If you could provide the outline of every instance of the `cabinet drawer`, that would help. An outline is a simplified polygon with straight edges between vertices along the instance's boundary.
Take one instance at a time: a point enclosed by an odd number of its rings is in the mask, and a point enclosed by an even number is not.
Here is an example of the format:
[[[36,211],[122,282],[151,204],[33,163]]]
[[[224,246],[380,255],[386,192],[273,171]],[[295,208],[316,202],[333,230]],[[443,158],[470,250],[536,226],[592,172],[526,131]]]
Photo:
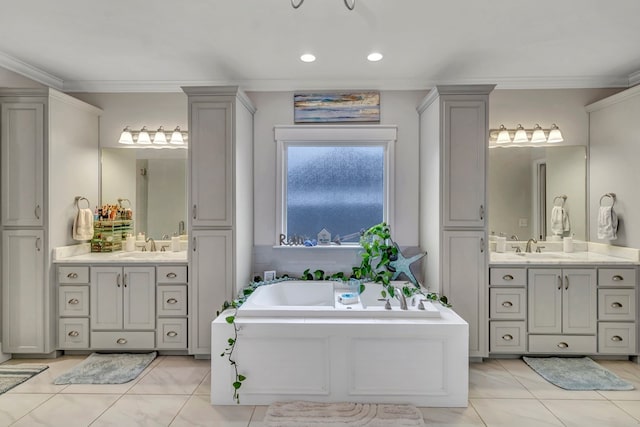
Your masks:
[[[603,322],[598,324],[598,349],[600,353],[607,354],[636,354],[636,327],[634,323],[625,323]]]
[[[157,337],[156,335],[157,347],[160,349],[187,349],[187,319],[159,319],[157,327]]]
[[[490,268],[490,286],[525,286],[526,284],[527,273],[525,268]]]
[[[141,332],[117,331],[115,332],[91,332],[91,340],[92,348],[97,349],[153,349],[154,347],[155,331]]]
[[[565,354],[573,354],[578,353],[591,354],[596,353],[597,347],[597,340],[595,335],[589,336],[561,335],[529,335],[529,353],[536,353]]]
[[[158,316],[182,316],[187,315],[187,285],[159,285],[157,292],[157,312]]]
[[[525,321],[512,322],[500,321],[492,321],[490,324],[490,353],[522,353],[526,352],[526,325]]]
[[[58,283],[89,283],[89,266],[75,266],[73,267],[58,267]]]
[[[58,321],[58,347],[61,349],[89,349],[89,318],[65,318]]]
[[[89,316],[89,285],[65,285],[58,288],[58,298],[59,316]]]
[[[490,288],[490,319],[526,319],[526,289],[522,288]]]
[[[636,316],[636,309],[635,305],[636,299],[634,289],[606,289],[598,289],[598,320],[629,321],[634,321]]]
[[[602,268],[598,270],[598,286],[613,286],[617,287],[636,286],[636,268],[616,268],[612,269],[606,268]]]
[[[187,266],[157,266],[157,283],[187,283]]]

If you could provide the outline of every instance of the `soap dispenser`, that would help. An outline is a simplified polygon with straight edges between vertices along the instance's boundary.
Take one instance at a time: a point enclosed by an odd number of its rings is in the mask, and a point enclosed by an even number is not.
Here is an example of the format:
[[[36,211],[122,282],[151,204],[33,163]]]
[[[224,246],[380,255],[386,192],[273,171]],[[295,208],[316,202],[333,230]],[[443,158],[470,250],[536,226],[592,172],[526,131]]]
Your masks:
[[[180,239],[178,235],[174,232],[173,236],[171,238],[171,248],[172,252],[179,252],[180,250]]]

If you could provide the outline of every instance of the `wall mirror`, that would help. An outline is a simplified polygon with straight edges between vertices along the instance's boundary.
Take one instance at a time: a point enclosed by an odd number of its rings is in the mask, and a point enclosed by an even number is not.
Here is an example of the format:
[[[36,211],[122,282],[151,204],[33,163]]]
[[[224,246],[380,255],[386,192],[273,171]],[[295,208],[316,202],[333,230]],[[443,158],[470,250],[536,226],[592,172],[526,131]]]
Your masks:
[[[554,205],[563,207],[568,218],[568,231],[565,225],[560,236],[572,236],[580,240],[586,240],[586,146],[554,146],[550,147],[497,147],[489,149],[488,185],[489,230],[497,235],[503,233],[509,238],[514,234],[521,240],[532,238],[547,240],[556,235],[552,215]]]
[[[168,149],[130,148],[101,148],[101,204],[116,204],[120,198],[129,200],[134,216],[134,228],[136,233],[143,232],[149,237],[159,240],[166,236],[171,236],[175,233],[184,234],[187,229],[187,149]]]

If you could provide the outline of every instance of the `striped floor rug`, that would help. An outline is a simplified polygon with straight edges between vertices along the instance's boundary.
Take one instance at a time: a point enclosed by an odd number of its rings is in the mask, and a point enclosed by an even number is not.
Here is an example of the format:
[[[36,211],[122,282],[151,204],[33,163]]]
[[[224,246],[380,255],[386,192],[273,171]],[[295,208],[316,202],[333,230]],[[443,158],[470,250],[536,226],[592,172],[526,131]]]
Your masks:
[[[1,394],[15,387],[48,368],[46,365],[0,365],[0,394]]]

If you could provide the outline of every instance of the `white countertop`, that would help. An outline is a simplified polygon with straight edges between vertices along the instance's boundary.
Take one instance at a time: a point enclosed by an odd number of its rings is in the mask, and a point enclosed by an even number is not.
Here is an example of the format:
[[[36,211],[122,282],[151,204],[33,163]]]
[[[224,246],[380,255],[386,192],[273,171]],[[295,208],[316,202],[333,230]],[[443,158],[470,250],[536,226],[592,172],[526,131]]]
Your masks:
[[[187,251],[169,252],[158,251],[150,252],[135,251],[131,252],[120,251],[109,253],[91,253],[89,244],[80,244],[65,247],[55,248],[53,254],[53,262],[58,264],[63,263],[85,263],[89,264],[109,263],[128,264],[132,263],[137,264],[188,263]]]
[[[593,252],[585,252],[581,252],[563,253],[565,252],[520,253],[510,252],[502,253],[490,252],[490,264],[494,265],[501,264],[540,264],[551,265],[574,264],[600,264],[623,265],[636,265],[639,263],[632,259]]]

